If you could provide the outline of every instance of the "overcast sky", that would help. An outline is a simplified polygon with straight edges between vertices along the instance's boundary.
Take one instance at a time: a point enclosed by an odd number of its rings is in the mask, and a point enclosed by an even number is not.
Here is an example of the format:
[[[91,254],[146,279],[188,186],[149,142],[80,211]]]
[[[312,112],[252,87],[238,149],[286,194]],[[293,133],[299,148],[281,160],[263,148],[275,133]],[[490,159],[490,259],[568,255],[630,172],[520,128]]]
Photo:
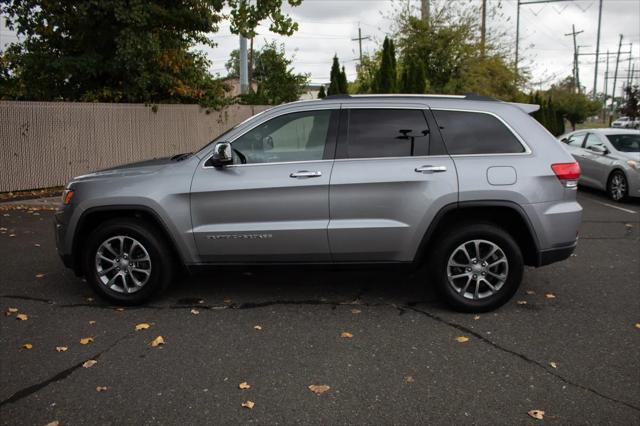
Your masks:
[[[328,83],[332,55],[337,54],[346,71],[349,81],[355,79],[358,54],[358,42],[350,40],[358,36],[358,25],[362,30],[362,35],[371,37],[363,42],[363,52],[371,52],[377,48],[386,34],[390,32],[392,23],[389,17],[395,7],[406,4],[408,0],[304,0],[301,6],[295,8],[285,7],[299,25],[299,30],[291,37],[282,37],[269,33],[267,24],[258,28],[259,34],[254,41],[254,47],[258,48],[266,42],[273,40],[284,43],[287,54],[295,57],[293,65],[296,71],[310,73],[312,83]],[[585,31],[576,37],[581,53],[595,52],[597,31],[598,0],[571,0],[554,3],[521,6],[520,47],[521,65],[530,68],[532,81],[539,82],[542,89],[550,83],[572,73],[573,46],[572,37],[563,35],[571,31],[571,24],[575,25],[577,31]],[[603,7],[600,51],[605,54],[608,48],[612,53],[617,51],[619,34],[624,34],[622,52],[628,52],[633,42],[632,47],[636,81],[640,81],[640,0],[604,0]],[[224,65],[231,50],[238,47],[238,37],[230,33],[228,24],[223,22],[218,33],[210,35],[218,46],[204,49],[212,62],[211,71],[223,76],[227,73]],[[503,18],[489,20],[487,32],[506,30],[513,39],[511,44],[515,46],[517,0],[501,0]],[[590,90],[593,86],[595,56],[580,56],[580,82]],[[599,62],[598,91],[603,91],[604,75],[606,64],[604,55]],[[618,75],[626,80],[629,54],[622,54]],[[0,46],[16,38],[4,26],[0,31]],[[615,53],[610,58],[610,77],[615,65]],[[411,5],[417,9],[421,0],[410,0]],[[481,0],[457,0],[467,2],[481,4]],[[616,92],[620,93],[622,83],[618,83]],[[495,6],[499,0],[487,0]],[[610,92],[612,80],[608,80]]]

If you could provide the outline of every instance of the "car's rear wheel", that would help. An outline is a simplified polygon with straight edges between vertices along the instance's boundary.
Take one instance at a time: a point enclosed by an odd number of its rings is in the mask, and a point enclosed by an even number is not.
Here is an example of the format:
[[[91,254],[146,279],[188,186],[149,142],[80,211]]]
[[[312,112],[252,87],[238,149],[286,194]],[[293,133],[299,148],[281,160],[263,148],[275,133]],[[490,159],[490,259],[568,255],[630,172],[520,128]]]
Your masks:
[[[159,232],[142,220],[130,218],[110,220],[102,224],[91,233],[85,246],[84,267],[84,275],[88,282],[99,295],[111,302],[130,305],[143,303],[168,286],[173,276],[173,265],[171,251]]]
[[[609,177],[607,185],[607,191],[608,195],[612,200],[617,201],[622,201],[626,198],[628,191],[628,185],[626,177],[622,171],[616,170]]]
[[[448,304],[457,310],[465,312],[485,312],[496,308],[507,302],[517,290],[522,279],[523,269],[523,258],[519,246],[509,234],[497,226],[487,223],[463,225],[454,230],[441,234],[438,247],[430,268],[438,290]]]

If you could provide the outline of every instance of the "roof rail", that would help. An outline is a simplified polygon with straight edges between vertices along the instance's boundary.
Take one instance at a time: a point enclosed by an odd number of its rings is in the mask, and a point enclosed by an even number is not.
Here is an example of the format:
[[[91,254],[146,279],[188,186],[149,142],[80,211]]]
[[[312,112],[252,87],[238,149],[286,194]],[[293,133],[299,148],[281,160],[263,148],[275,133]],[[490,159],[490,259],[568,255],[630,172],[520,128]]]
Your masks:
[[[345,99],[361,98],[390,97],[407,97],[438,98],[452,98],[469,100],[488,101],[494,101],[498,102],[499,100],[491,97],[479,95],[474,93],[468,93],[464,95],[429,94],[359,94],[355,95],[343,94],[329,95],[322,99],[326,100]]]

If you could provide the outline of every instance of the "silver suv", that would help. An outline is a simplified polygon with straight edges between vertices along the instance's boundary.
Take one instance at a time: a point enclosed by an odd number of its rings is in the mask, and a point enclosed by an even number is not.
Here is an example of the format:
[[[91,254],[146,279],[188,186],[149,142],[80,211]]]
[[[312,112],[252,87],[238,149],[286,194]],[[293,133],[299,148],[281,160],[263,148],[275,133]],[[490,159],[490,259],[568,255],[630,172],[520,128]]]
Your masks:
[[[211,266],[281,264],[426,264],[429,277],[424,282],[435,285],[452,308],[469,312],[487,311],[506,303],[516,291],[522,279],[524,265],[541,266],[569,257],[576,245],[582,207],[576,202],[576,186],[581,171],[572,157],[545,129],[529,116],[538,106],[506,103],[476,96],[340,96],[281,105],[261,113],[240,124],[195,153],[127,165],[74,178],[66,187],[61,211],[56,215],[57,248],[65,264],[84,277],[96,292],[110,301],[123,304],[142,303],[167,286],[181,264],[188,270]]]

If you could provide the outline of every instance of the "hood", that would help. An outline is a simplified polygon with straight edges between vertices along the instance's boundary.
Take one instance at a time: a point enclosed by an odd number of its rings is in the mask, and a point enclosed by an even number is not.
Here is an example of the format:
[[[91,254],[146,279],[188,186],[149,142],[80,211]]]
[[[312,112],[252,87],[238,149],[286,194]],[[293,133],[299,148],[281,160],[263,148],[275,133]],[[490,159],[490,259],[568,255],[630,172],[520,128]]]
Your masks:
[[[103,177],[128,176],[153,173],[170,164],[175,163],[172,159],[174,157],[164,157],[155,159],[147,160],[125,164],[98,171],[84,175],[78,176],[73,178],[72,181],[80,181]]]

